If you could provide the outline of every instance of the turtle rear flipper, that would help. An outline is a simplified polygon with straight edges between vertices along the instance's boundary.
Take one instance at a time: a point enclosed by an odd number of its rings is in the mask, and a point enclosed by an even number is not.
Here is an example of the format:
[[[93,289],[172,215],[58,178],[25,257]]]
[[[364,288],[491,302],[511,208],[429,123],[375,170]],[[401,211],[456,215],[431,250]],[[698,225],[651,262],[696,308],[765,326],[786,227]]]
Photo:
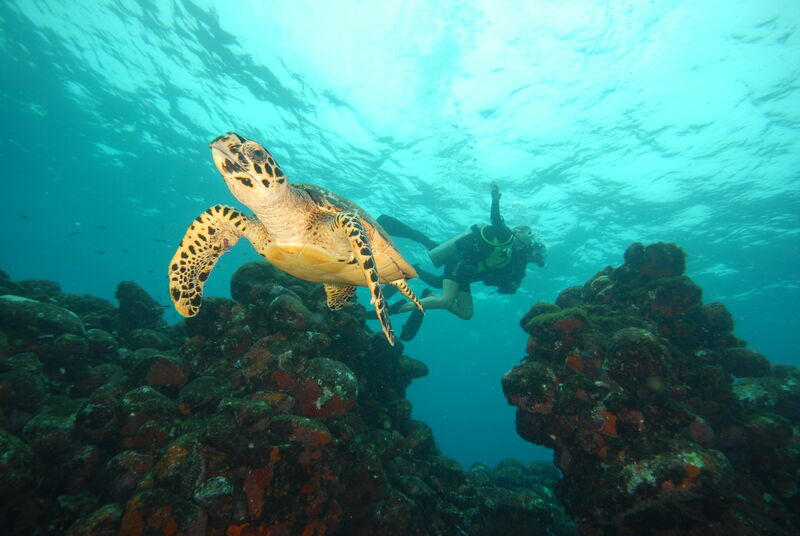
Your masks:
[[[369,288],[371,295],[370,303],[375,307],[378,319],[390,345],[394,345],[396,340],[387,309],[387,305],[382,293],[375,261],[368,237],[358,216],[351,212],[338,212],[331,221],[331,228],[342,233],[349,242],[356,261],[363,270],[367,287]]]
[[[418,298],[416,296],[407,283],[406,279],[398,279],[390,282],[390,284],[397,288],[405,296],[413,302],[421,313],[424,314],[424,309]]]
[[[169,270],[170,296],[178,313],[187,317],[195,316],[199,312],[202,301],[203,287],[218,259],[243,236],[249,239],[259,251],[269,242],[266,230],[261,224],[254,222],[236,209],[222,205],[215,205],[202,213],[188,228],[170,263]]]

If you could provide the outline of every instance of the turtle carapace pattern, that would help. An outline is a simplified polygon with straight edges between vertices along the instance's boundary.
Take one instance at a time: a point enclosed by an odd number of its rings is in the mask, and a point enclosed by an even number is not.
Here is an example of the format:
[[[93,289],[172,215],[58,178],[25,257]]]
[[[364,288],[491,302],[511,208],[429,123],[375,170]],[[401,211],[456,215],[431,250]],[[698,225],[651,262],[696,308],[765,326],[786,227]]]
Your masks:
[[[271,154],[257,142],[230,132],[213,140],[210,145],[214,162],[234,196],[254,213],[251,217],[226,205],[216,205],[201,213],[188,228],[169,266],[170,295],[177,311],[188,318],[200,311],[204,285],[218,259],[243,236],[263,258],[280,269],[298,278],[324,284],[329,309],[339,309],[351,300],[357,286],[367,287],[384,333],[390,344],[394,345],[395,338],[380,285],[391,284],[423,310],[422,306],[406,282],[417,275],[413,267],[403,258],[387,233],[358,205],[325,189],[310,184],[291,184]]]

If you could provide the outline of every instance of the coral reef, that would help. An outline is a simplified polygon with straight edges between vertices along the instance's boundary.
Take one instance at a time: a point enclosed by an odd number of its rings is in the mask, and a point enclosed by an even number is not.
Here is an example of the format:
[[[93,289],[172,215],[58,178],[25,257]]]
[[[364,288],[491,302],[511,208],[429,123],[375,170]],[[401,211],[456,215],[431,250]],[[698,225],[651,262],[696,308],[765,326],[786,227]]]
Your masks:
[[[168,327],[162,319],[163,308],[133,282],[120,283],[116,294],[120,307],[99,298],[62,293],[56,283],[45,281],[12,281],[0,271],[0,468],[0,521],[6,534],[155,536],[198,535],[224,536],[358,534],[504,535],[513,534],[571,534],[575,531],[550,490],[559,476],[550,464],[528,466],[508,460],[493,470],[480,466],[464,472],[456,461],[440,454],[429,426],[412,419],[405,391],[412,380],[428,374],[426,365],[402,354],[403,346],[389,347],[382,334],[366,330],[363,307],[356,305],[334,312],[326,310],[323,288],[291,278],[260,262],[243,266],[230,282],[233,299],[207,298],[199,316]]]
[[[555,304],[535,303],[520,323],[529,336],[525,358],[502,378],[507,401],[517,408],[517,431],[525,440],[552,448],[564,477],[557,487],[557,494],[584,534],[796,534],[800,532],[798,483],[800,479],[800,371],[790,366],[774,366],[733,334],[733,319],[722,303],[702,303],[702,290],[684,275],[685,253],[674,244],[658,243],[646,246],[636,243],[626,250],[624,266],[604,269],[582,286],[568,288],[559,295]]]

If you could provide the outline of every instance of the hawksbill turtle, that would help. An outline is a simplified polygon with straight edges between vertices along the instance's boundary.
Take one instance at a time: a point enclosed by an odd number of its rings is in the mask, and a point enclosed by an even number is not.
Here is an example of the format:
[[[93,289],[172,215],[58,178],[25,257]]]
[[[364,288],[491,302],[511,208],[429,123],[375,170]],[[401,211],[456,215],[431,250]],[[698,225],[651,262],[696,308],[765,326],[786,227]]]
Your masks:
[[[204,285],[219,258],[243,236],[248,239],[259,254],[274,266],[300,279],[323,283],[329,309],[338,310],[353,298],[357,286],[367,286],[384,334],[392,346],[395,338],[380,284],[391,284],[423,311],[423,307],[406,282],[418,275],[402,256],[384,229],[358,205],[323,188],[308,184],[291,184],[270,153],[260,144],[230,131],[213,140],[210,145],[214,162],[234,196],[255,214],[251,217],[230,206],[216,205],[202,212],[188,228],[169,265],[170,295],[177,311],[187,318],[196,315],[200,310]]]

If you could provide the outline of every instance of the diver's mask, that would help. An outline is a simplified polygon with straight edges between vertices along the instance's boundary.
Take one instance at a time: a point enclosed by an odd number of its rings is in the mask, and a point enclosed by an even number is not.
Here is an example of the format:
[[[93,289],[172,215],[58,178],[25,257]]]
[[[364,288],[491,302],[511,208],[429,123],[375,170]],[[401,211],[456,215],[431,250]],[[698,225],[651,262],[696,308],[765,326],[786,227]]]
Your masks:
[[[534,237],[533,229],[529,226],[525,225],[520,225],[512,228],[512,234],[514,238],[512,242],[512,250],[520,254],[526,255],[529,262],[534,262],[541,267],[544,266],[546,258],[546,248],[543,243]]]

